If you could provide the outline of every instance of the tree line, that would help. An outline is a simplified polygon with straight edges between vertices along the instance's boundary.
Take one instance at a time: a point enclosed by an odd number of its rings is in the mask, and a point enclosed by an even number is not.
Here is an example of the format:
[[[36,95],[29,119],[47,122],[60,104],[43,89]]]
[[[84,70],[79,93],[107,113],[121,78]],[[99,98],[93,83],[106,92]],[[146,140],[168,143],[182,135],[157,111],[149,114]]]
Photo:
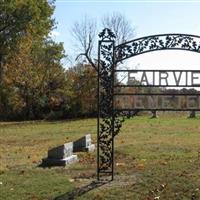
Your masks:
[[[63,59],[68,57],[64,50],[63,43],[56,43],[50,36],[51,31],[56,27],[56,21],[52,16],[55,8],[55,4],[54,0],[42,0],[38,1],[34,0],[8,0],[0,3],[0,103],[0,120],[19,120],[42,119],[57,119],[88,116],[96,116],[96,109],[97,67],[95,47],[97,28],[96,21],[85,17],[81,22],[75,22],[71,30],[75,44],[78,48],[76,62],[66,68],[63,63]],[[134,32],[129,23],[124,16],[118,13],[106,16],[102,20],[102,26],[110,26],[115,32],[117,36],[118,42],[122,42],[131,37]]]
[[[63,65],[62,61],[66,56],[62,43],[57,43],[49,37],[50,32],[55,28],[55,21],[52,17],[54,9],[54,1],[40,0],[41,1],[31,0],[26,0],[22,1],[14,0],[8,0],[0,3],[0,90],[0,120],[18,120],[41,119],[54,119],[70,117],[75,117],[93,114],[95,111],[93,99],[87,97],[95,96],[95,74],[93,68],[80,62],[66,70]],[[89,77],[93,77],[91,80]]]

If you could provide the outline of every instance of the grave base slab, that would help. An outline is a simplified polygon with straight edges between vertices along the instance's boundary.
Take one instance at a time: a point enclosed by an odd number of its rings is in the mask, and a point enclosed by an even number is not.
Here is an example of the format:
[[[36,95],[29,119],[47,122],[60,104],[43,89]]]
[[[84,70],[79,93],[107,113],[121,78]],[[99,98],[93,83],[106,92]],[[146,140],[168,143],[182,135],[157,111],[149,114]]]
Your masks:
[[[66,165],[74,163],[78,161],[78,159],[77,155],[71,155],[71,156],[61,159],[60,159],[44,158],[42,161],[42,166],[47,166],[45,167],[50,166],[48,167],[53,166],[66,166]]]

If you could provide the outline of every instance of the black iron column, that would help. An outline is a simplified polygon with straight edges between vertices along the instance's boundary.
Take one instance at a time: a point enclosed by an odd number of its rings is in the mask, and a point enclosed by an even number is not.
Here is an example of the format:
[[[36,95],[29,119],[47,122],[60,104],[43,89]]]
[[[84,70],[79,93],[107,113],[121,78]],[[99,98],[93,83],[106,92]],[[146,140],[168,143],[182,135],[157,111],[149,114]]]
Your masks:
[[[106,176],[106,180],[113,180],[113,169],[114,165],[113,160],[114,154],[113,149],[114,151],[114,123],[113,100],[114,96],[113,94],[114,72],[114,57],[115,37],[114,33],[108,29],[104,29],[99,35],[100,38],[98,52],[98,124],[97,147],[97,172],[98,180],[103,180]]]

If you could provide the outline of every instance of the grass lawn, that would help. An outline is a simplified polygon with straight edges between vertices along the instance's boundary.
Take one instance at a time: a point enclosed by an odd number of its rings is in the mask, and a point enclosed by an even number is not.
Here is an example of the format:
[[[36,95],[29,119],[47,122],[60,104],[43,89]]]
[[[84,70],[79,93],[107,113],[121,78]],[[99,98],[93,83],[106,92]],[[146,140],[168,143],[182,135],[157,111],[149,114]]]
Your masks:
[[[96,152],[92,153],[79,153],[79,162],[67,167],[57,167],[49,169],[45,169],[37,167],[42,158],[46,157],[48,149],[60,144],[77,139],[87,133],[91,133],[93,138],[94,143],[96,143],[96,119],[91,119],[68,121],[46,122],[25,122],[21,123],[5,122],[0,123],[0,200],[38,200],[53,199],[65,193],[62,199],[69,199],[67,194],[73,194],[76,188],[80,188],[79,193],[76,198],[80,200],[91,200],[89,199],[102,200],[106,199],[121,200],[127,199],[136,200],[151,200],[155,199],[164,200],[200,200],[200,118],[194,119],[187,119],[186,115],[165,114],[156,119],[150,119],[149,116],[136,117],[125,121],[121,133],[115,138],[115,180],[112,182],[87,192],[80,192],[82,188],[95,180],[96,162]]]

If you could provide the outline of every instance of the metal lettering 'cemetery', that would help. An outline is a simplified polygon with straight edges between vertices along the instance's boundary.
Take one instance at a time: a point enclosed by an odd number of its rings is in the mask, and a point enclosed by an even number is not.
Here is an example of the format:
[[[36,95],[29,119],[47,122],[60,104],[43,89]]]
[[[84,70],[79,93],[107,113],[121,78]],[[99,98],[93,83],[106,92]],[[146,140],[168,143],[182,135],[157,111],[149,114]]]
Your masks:
[[[200,94],[191,96],[192,95],[185,95],[181,94],[179,95],[151,94],[136,94],[132,95],[128,94],[124,94],[122,95],[118,95],[115,100],[115,109],[118,110],[124,110],[122,111],[133,109],[141,111],[151,111],[155,110],[160,111],[166,110],[164,111],[175,111],[173,110],[180,111],[189,111],[196,110],[194,111],[200,110]]]
[[[116,66],[122,61],[128,58],[148,52],[164,50],[182,50],[200,53],[200,36],[181,34],[166,34],[149,36],[140,38],[123,43],[116,46],[115,43],[115,35],[110,29],[104,29],[99,35],[100,38],[98,52],[98,124],[97,147],[97,169],[98,179],[102,178],[103,175],[108,175],[113,181],[114,171],[114,138],[119,132],[125,117],[129,117],[130,112],[145,110],[155,111],[159,110],[163,111],[167,110],[172,111],[193,111],[200,110],[200,93],[199,89],[200,85],[200,70],[121,70],[117,70]],[[126,73],[128,79],[124,82],[119,84],[115,79],[121,73]],[[191,90],[183,89],[184,87],[189,88],[196,88]],[[172,92],[175,87],[180,89]],[[148,89],[148,92],[144,92],[145,90],[140,89]],[[172,90],[168,90],[170,87]]]

